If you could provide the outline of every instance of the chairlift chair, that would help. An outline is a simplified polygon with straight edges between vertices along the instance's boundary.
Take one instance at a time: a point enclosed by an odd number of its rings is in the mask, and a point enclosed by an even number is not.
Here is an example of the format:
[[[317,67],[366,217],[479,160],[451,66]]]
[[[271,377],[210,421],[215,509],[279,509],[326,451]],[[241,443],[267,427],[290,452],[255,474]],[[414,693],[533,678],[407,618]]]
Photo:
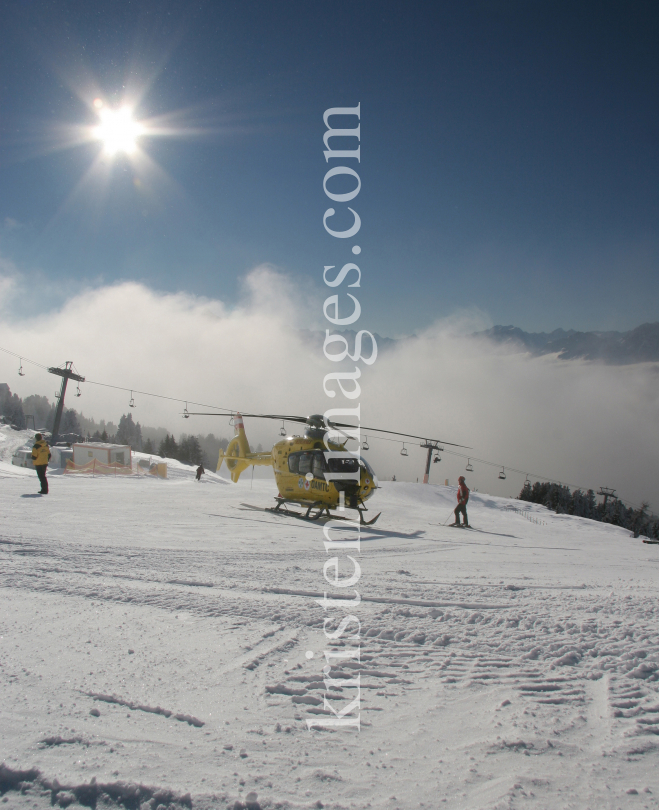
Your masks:
[[[134,408],[136,407],[133,396],[133,393],[131,389],[131,395],[129,403],[129,407]]]
[[[186,401],[183,414],[183,418],[189,418],[190,415],[187,408],[187,403]]]
[[[404,456],[408,456],[408,452],[406,448],[404,443],[401,451],[400,452],[401,455]]]
[[[23,372],[22,365],[22,358],[19,358],[19,367],[18,372],[19,376],[25,376],[25,373]]]
[[[468,458],[468,463],[466,466],[466,471],[471,472],[472,472],[474,468],[473,467],[470,462],[470,458]]]
[[[81,392],[79,386],[79,384],[77,384],[77,388],[75,396],[78,397],[82,396],[81,395]]]
[[[286,432],[285,425],[284,421],[282,421],[282,425],[280,429],[279,434],[280,436],[284,437],[286,436]]]
[[[367,438],[367,436],[366,435],[362,444],[362,450],[365,451],[369,450],[369,446]]]
[[[438,455],[436,455],[433,461],[433,463],[438,463],[441,461],[441,457]]]
[[[504,467],[502,467],[502,469],[499,473],[498,478],[503,480],[506,479],[506,476]]]

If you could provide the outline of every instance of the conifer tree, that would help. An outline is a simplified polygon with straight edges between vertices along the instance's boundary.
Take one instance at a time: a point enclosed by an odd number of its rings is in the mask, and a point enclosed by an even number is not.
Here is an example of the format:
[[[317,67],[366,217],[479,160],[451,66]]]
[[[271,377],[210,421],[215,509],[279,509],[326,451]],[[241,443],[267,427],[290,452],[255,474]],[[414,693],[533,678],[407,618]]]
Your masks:
[[[55,412],[55,406],[51,405],[46,396],[34,395],[30,395],[23,400],[23,407],[24,413],[34,416],[36,430],[46,429],[53,424]]]
[[[15,394],[12,395],[9,386],[4,383],[0,385],[0,414],[8,423],[24,430],[25,422],[22,399]]]
[[[117,432],[117,442],[121,444],[127,444],[135,449],[139,449],[142,444],[141,426],[139,422],[136,425],[133,421],[132,414],[130,413],[121,417],[119,421],[119,426]]]
[[[165,438],[161,441],[158,452],[158,455],[165,458],[171,458],[176,459],[178,456],[178,445],[173,435],[171,436],[167,433]]]
[[[60,433],[65,434],[72,434],[81,435],[82,431],[76,411],[73,409],[67,409],[64,414],[61,425]]]
[[[196,436],[189,436],[182,439],[179,450],[178,458],[181,462],[197,466],[203,462],[203,452],[198,439]]]

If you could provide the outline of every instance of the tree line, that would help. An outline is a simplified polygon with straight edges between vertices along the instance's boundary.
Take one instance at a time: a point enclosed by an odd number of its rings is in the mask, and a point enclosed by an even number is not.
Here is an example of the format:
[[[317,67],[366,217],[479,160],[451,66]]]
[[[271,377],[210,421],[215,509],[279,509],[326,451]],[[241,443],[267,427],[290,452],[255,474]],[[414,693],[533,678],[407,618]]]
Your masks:
[[[527,480],[517,499],[543,505],[559,514],[566,514],[578,516],[622,527],[631,530],[635,537],[642,535],[659,540],[659,518],[649,513],[649,504],[644,502],[638,508],[628,507],[616,497],[598,504],[594,491],[590,489],[585,492],[579,489],[571,491],[568,486],[549,482],[536,482],[532,485]]]

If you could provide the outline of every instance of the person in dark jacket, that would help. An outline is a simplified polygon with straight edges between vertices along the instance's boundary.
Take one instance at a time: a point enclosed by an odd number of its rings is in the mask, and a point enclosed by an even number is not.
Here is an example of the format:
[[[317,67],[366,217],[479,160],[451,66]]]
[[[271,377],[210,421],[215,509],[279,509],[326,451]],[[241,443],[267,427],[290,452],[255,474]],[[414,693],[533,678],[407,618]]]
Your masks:
[[[205,473],[205,470],[202,464],[200,464],[196,471],[196,480],[200,482],[201,476],[201,475]]]
[[[37,494],[48,494],[49,491],[46,473],[48,462],[51,457],[50,448],[40,432],[35,435],[35,442],[31,453],[33,464],[41,484],[41,491]]]
[[[454,510],[455,520],[454,526],[460,526],[460,514],[462,514],[464,518],[463,526],[469,527],[466,505],[469,498],[469,490],[466,485],[464,476],[460,476],[458,480],[459,484],[457,494],[458,504]]]

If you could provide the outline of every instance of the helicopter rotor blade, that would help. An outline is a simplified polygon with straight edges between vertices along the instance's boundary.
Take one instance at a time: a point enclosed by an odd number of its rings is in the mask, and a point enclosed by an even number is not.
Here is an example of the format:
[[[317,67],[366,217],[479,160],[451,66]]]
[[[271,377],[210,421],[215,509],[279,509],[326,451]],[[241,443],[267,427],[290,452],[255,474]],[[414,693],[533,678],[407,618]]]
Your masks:
[[[307,423],[307,417],[300,416],[282,415],[258,414],[239,412],[227,413],[195,412],[189,412],[190,416],[200,415],[201,416],[211,416],[234,417],[238,413],[243,417],[271,419],[281,421],[287,421],[303,423]]]
[[[357,426],[343,423],[330,422],[330,427],[335,427],[350,428],[354,429],[358,427],[360,431],[384,433],[409,438],[413,438],[425,441],[431,441],[443,445],[445,444],[451,446],[467,449],[472,449],[469,447],[449,442],[439,439],[429,439],[426,437],[380,429],[368,427],[361,425]]]
[[[358,427],[361,431],[370,432],[376,432],[399,436],[406,438],[412,438],[424,441],[432,441],[442,445],[446,445],[466,449],[473,449],[470,447],[450,442],[446,442],[440,439],[429,439],[425,436],[420,436],[359,425],[359,426],[329,421],[328,427],[347,428],[354,429]],[[271,419],[302,423],[307,423],[309,417],[288,415],[256,414],[240,412],[243,417]],[[206,416],[225,416],[230,417],[236,415],[228,413],[203,413],[189,412],[191,416],[197,415]]]

